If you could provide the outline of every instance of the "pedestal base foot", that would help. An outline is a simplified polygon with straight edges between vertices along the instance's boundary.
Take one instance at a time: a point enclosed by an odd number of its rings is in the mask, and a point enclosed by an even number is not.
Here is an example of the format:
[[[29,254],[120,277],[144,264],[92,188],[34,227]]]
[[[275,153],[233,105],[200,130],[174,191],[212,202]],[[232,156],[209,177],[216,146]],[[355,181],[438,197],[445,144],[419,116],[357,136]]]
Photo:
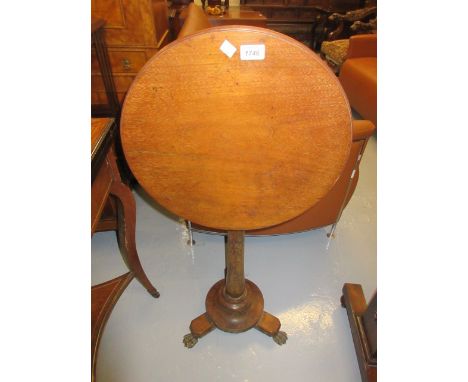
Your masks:
[[[211,290],[207,297],[207,312],[192,320],[190,327],[190,333],[184,336],[183,341],[185,347],[191,348],[197,344],[198,340],[216,328],[226,332],[235,333],[246,331],[254,327],[263,333],[271,337],[279,345],[285,344],[288,338],[286,333],[280,330],[281,324],[278,318],[263,310],[263,299],[259,290],[253,283],[247,280],[249,287],[246,289],[252,292],[245,295],[242,303],[233,304],[232,308],[223,304],[220,306],[213,301],[220,301],[219,299],[222,294],[218,294],[223,290],[221,282],[216,283]],[[217,296],[217,300],[213,299],[213,295]],[[258,311],[260,305],[262,310]],[[250,301],[249,305],[245,301]]]
[[[206,312],[192,321],[190,327],[190,333],[185,336],[183,340],[184,345],[188,348],[194,347],[198,340],[216,327],[224,332],[237,333],[244,332],[254,327],[271,337],[277,344],[281,345],[285,343],[287,339],[286,333],[280,331],[281,324],[278,318],[264,311],[264,300],[260,289],[250,280],[245,279],[243,270],[244,260],[244,231],[228,231],[227,237],[225,278],[214,284],[208,292],[205,303]]]
[[[274,316],[267,312],[263,312],[263,314],[261,318],[255,327],[262,332],[267,335],[272,337],[275,342],[279,345],[285,344],[288,338],[286,333],[280,330],[281,324],[278,318]]]
[[[288,338],[286,333],[282,331],[279,331],[277,334],[272,337],[275,342],[279,345],[282,345],[286,343],[287,339]]]
[[[183,341],[186,348],[191,348],[197,344],[199,338],[203,337],[215,328],[215,326],[209,317],[205,313],[192,320],[190,327],[190,333],[184,336]]]
[[[198,340],[198,338],[194,337],[192,333],[188,333],[190,334],[185,335],[183,339],[184,346],[188,348],[192,348],[193,347],[197,344]]]

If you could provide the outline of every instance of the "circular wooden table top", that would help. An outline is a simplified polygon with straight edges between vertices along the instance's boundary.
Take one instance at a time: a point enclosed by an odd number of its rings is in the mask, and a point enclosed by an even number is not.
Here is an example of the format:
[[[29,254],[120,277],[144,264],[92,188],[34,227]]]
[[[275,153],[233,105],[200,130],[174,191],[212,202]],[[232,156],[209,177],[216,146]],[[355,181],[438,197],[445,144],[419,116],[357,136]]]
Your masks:
[[[170,44],[150,59],[135,79],[126,97],[121,120],[121,139],[127,161],[139,183],[158,203],[179,216],[205,226],[228,230],[243,230],[267,227],[292,219],[311,207],[327,194],[338,178],[348,158],[352,139],[350,108],[345,95],[336,77],[317,56],[305,46],[286,36],[270,30],[254,27],[226,26],[208,29]],[[219,49],[225,40],[237,49],[231,57]],[[240,59],[242,50],[247,58],[261,58],[261,45],[265,50],[264,59],[250,60]]]

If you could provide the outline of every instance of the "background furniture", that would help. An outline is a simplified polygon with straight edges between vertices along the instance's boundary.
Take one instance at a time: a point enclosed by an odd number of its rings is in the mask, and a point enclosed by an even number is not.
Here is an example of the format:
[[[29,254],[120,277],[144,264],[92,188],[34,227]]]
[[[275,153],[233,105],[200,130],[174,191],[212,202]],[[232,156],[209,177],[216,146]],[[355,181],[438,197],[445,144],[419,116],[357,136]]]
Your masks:
[[[212,26],[207,14],[198,6],[194,3],[190,3],[187,8],[180,10],[184,13],[183,17],[179,12],[176,21],[174,32],[178,39],[179,39],[192,34],[200,30],[211,28]]]
[[[159,297],[159,293],[148,279],[141,265],[136,248],[135,237],[136,211],[133,195],[128,186],[122,183],[115,156],[113,144],[115,124],[113,119],[107,118],[92,118],[92,172],[91,195],[91,234],[97,231],[102,212],[109,197],[115,200],[118,212],[117,227],[119,246],[129,269],[153,297]]]
[[[321,55],[335,72],[339,73],[340,68],[346,57],[349,47],[349,37],[358,34],[366,34],[377,33],[377,8],[376,6],[350,11],[345,14],[334,13],[328,17],[328,21],[323,29],[323,33],[326,34],[326,41],[323,41],[320,48]]]
[[[347,38],[355,34],[364,33],[369,33],[377,29],[377,7],[375,6],[368,7],[349,11],[343,14],[339,13],[332,13],[328,18],[329,22],[326,29],[327,36],[326,41],[333,41],[338,39]]]
[[[266,17],[259,12],[238,7],[231,7],[227,9],[225,14],[221,16],[208,15],[203,9],[194,3],[190,3],[187,7],[181,8],[178,12],[174,14],[174,18],[172,22],[173,33],[177,38],[181,38],[196,32],[197,31],[211,27],[227,25],[248,25],[267,28]]]
[[[279,33],[265,29],[243,26],[226,26],[222,28],[211,28],[179,40],[154,57],[135,81],[126,99],[122,113],[121,128],[122,143],[128,163],[138,181],[148,194],[171,212],[200,224],[227,230],[226,276],[211,287],[206,299],[206,312],[190,322],[190,334],[184,337],[184,346],[191,347],[203,336],[215,328],[234,333],[245,331],[253,327],[272,337],[280,345],[288,339],[278,319],[265,311],[263,297],[258,287],[244,277],[244,231],[271,226],[292,219],[314,205],[329,192],[344,169],[352,144],[351,114],[347,100],[338,81],[318,56],[302,44]],[[226,44],[237,49],[231,52],[225,49]]]
[[[272,29],[290,36],[315,49],[319,48],[319,44],[316,38],[321,36],[320,32],[322,25],[328,17],[334,12],[344,12],[362,7],[364,1],[360,0],[240,0],[240,4],[261,12],[268,18],[268,28]]]
[[[229,0],[201,0],[203,10],[207,6],[213,7],[214,6],[220,6],[225,8],[225,9],[229,8]]]
[[[322,198],[317,204],[302,214],[286,222],[270,227],[253,230],[248,230],[245,234],[252,235],[268,235],[285,234],[305,231],[322,227],[329,225],[333,225],[330,235],[334,231],[344,209],[351,198],[357,185],[359,177],[359,165],[365,150],[368,139],[371,137],[375,130],[375,126],[369,121],[361,120],[355,120],[353,123],[353,142],[349,157],[345,167],[340,177],[329,193]],[[179,38],[187,36],[211,26],[206,15],[199,7],[192,3],[188,8],[185,23],[179,34]],[[190,237],[193,229],[200,231],[225,233],[225,231],[187,221]],[[188,242],[193,243],[191,237]]]
[[[290,220],[274,226],[255,230],[247,230],[246,235],[269,235],[286,234],[305,231],[322,227],[333,225],[331,232],[333,232],[339,220],[344,209],[351,198],[357,185],[359,177],[359,165],[362,159],[368,140],[373,134],[375,130],[375,126],[369,121],[363,120],[353,120],[353,140],[351,150],[345,167],[340,177],[330,191],[317,203],[302,214]],[[223,233],[223,231],[193,223],[191,223],[189,228],[193,228],[194,230]],[[300,162],[300,155],[296,158]]]
[[[229,9],[236,8],[239,4],[241,10],[256,11],[266,17],[266,27],[273,30],[283,33],[307,45],[316,51],[320,51],[320,47],[323,40],[326,40],[327,36],[330,31],[328,17],[335,12],[344,12],[361,8],[368,6],[375,5],[375,0],[239,0],[237,3],[231,0]],[[175,39],[180,28],[178,19],[182,9],[186,7],[190,0],[176,0],[172,2],[170,9],[170,18],[172,39]],[[221,3],[221,0],[213,0],[208,3]]]
[[[92,116],[106,115],[115,117],[119,115],[120,111],[120,106],[117,97],[114,84],[107,50],[104,42],[103,33],[103,29],[105,21],[101,19],[92,19],[91,28],[91,32],[92,48],[94,51],[101,75],[102,81],[107,99],[107,105],[102,105],[92,106]]]
[[[349,40],[349,47],[346,59],[341,68],[339,78],[351,105],[362,117],[369,120],[377,126],[377,34],[371,34],[369,35],[360,35],[352,36]]]
[[[169,42],[167,5],[166,0],[91,0],[91,7],[92,17],[105,20],[104,33],[104,41],[109,55],[110,67],[115,85],[118,102],[122,104],[124,97],[134,78],[143,65],[162,47]],[[105,105],[107,100],[103,77],[100,71],[95,50],[93,48],[91,65],[92,77],[92,92],[91,96],[93,105]],[[105,115],[100,112],[100,116]]]
[[[260,12],[251,9],[238,7],[229,7],[226,11],[222,16],[214,16],[210,15],[208,18],[212,26],[233,25],[247,25],[260,27],[267,28],[267,18]]]
[[[343,294],[341,298],[341,305],[346,308],[353,339],[362,379],[363,382],[377,382],[377,294],[376,292],[367,306],[361,285],[345,283],[343,287]]]
[[[91,378],[92,382],[96,382],[96,370],[98,350],[103,331],[115,305],[120,297],[134,277],[132,273],[129,272],[125,274],[113,279],[95,286],[91,287],[91,372]]]
[[[105,229],[118,229],[118,238],[120,248],[130,272],[112,280],[95,286],[91,287],[92,313],[91,319],[92,327],[91,356],[92,364],[92,380],[95,381],[95,371],[99,342],[105,325],[110,314],[118,299],[132,279],[136,277],[153,297],[159,297],[159,293],[148,279],[141,265],[136,248],[135,239],[135,221],[136,217],[135,204],[131,191],[121,180],[117,165],[113,147],[115,128],[114,118],[92,118],[91,124],[91,235],[104,228],[99,228],[104,209],[110,197],[114,198],[118,214],[118,218],[115,226],[105,221]]]

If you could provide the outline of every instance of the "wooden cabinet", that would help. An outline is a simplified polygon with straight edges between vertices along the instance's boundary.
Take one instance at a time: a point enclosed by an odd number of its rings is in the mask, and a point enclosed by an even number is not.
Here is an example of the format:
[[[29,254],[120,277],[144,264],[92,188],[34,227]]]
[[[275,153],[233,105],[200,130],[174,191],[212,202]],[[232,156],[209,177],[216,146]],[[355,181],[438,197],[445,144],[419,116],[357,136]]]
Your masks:
[[[314,37],[317,27],[326,20],[329,15],[334,12],[343,12],[361,7],[365,0],[240,0],[241,6],[247,6],[252,9],[260,12],[268,18],[267,24],[269,28],[288,35],[314,48]]]
[[[150,58],[161,48],[169,42],[168,13],[166,0],[91,0],[92,17],[105,20],[104,37],[118,100],[121,105],[126,93],[137,73]],[[91,60],[92,87],[91,101],[93,108],[93,114],[99,114],[100,105],[106,105],[107,99],[101,72],[93,48]]]

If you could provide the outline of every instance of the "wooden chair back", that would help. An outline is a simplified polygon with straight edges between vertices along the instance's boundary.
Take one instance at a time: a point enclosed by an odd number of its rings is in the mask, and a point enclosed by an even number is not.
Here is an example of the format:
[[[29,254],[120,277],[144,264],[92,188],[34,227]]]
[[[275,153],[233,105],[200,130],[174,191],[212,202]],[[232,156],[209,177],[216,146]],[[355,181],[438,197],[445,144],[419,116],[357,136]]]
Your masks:
[[[205,29],[212,27],[209,21],[207,16],[201,8],[194,3],[190,3],[187,9],[187,15],[183,25],[177,36],[177,40],[187,36],[199,31]]]

